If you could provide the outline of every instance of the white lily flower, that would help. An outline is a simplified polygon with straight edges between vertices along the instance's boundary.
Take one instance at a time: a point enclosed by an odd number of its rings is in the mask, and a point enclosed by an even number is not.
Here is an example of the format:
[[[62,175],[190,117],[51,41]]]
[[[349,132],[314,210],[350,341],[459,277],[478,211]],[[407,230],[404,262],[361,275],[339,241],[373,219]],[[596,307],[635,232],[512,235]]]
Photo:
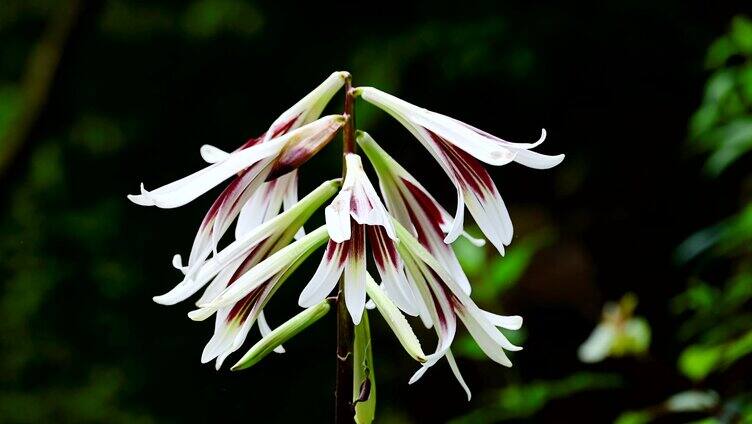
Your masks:
[[[408,278],[419,294],[425,309],[421,315],[425,322],[433,324],[438,336],[437,350],[427,357],[427,362],[410,378],[410,385],[416,381],[442,357],[446,357],[455,376],[467,394],[469,400],[471,395],[469,389],[461,375],[450,348],[456,332],[458,317],[463,323],[485,354],[495,362],[508,367],[513,365],[503,350],[516,351],[523,349],[512,344],[496,327],[517,331],[522,326],[522,318],[518,316],[501,316],[480,309],[437,259],[405,228],[395,221],[395,228],[400,241],[398,246],[399,252],[405,263]]]
[[[297,170],[291,170],[280,167],[275,172],[267,177],[267,182],[263,183],[258,189],[241,207],[236,228],[236,236],[240,236],[246,231],[277,215],[282,205],[285,211],[297,202]],[[332,97],[343,85],[350,73],[340,71],[333,73],[315,89],[278,117],[264,134],[245,143],[239,150],[271,140],[312,122],[318,118]],[[204,145],[201,150],[202,156],[208,162],[212,163],[226,159],[230,154],[208,145]],[[295,237],[298,238],[304,234],[302,228]]]
[[[395,231],[389,215],[364,171],[360,156],[349,153],[346,157],[346,173],[342,189],[325,211],[326,225],[330,238],[323,258],[314,276],[301,293],[299,300],[300,306],[309,307],[325,298],[335,287],[340,276],[344,272],[344,290],[346,304],[355,324],[359,323],[366,302],[366,237],[370,242],[375,262],[386,289],[395,304],[408,314],[416,314],[413,297],[406,283],[402,264],[396,251],[396,240]]]
[[[231,176],[236,176],[212,205],[201,224],[193,245],[187,267],[183,266],[179,254],[174,258],[173,265],[182,270],[187,276],[192,277],[212,250],[216,250],[216,244],[238,214],[242,205],[253,195],[256,190],[268,177],[279,169],[293,169],[303,163],[330,141],[345,121],[343,115],[331,115],[320,119],[286,134],[263,143],[257,143],[238,151],[232,153],[226,158],[182,179],[152,191],[147,191],[142,187],[141,195],[128,195],[129,200],[141,205],[167,208],[181,206],[195,199]],[[217,150],[205,149],[205,153],[213,159],[220,154]]]
[[[452,118],[419,107],[372,87],[360,87],[355,90],[363,99],[389,113],[412,133],[440,164],[457,189],[457,208],[453,222],[445,239],[445,243],[451,243],[462,233],[465,204],[481,229],[496,248],[503,255],[505,246],[512,242],[513,226],[507,210],[495,184],[481,162],[496,166],[501,166],[513,161],[534,169],[546,169],[557,165],[563,160],[564,155],[549,156],[530,151],[545,140],[545,129],[536,143],[513,143],[506,141]]]
[[[192,295],[207,283],[211,282],[197,303],[202,304],[210,302],[220,295],[222,291],[234,284],[253,267],[290,242],[297,231],[308,218],[328,199],[335,194],[340,185],[339,180],[332,180],[324,183],[289,210],[246,233],[210,259],[204,262],[193,277],[186,275],[182,282],[165,295],[154,297],[155,302],[163,304],[174,304]],[[263,308],[284,279],[275,278],[250,291],[247,295],[235,303],[219,309],[216,318],[214,334],[206,346],[202,355],[202,362],[206,363],[216,358],[216,368],[220,367],[227,356],[238,349],[244,342],[253,325],[257,320],[262,336],[268,334],[271,330],[263,314]],[[285,350],[280,346],[275,349],[281,353]]]
[[[609,357],[618,357],[628,355],[639,355],[644,353],[649,347],[651,335],[650,326],[644,318],[632,316],[637,305],[637,299],[632,293],[624,295],[619,302],[608,302],[604,305],[601,320],[587,339],[578,349],[578,356],[581,361],[587,363],[594,363],[599,362]]]
[[[370,160],[379,178],[379,184],[388,209],[392,216],[415,235],[421,244],[443,265],[465,292],[469,294],[471,290],[470,284],[451,246],[443,242],[451,222],[451,216],[420,183],[378,145],[369,134],[359,131],[356,137],[357,141]],[[483,245],[486,241],[473,239],[466,233],[462,234],[477,245]]]

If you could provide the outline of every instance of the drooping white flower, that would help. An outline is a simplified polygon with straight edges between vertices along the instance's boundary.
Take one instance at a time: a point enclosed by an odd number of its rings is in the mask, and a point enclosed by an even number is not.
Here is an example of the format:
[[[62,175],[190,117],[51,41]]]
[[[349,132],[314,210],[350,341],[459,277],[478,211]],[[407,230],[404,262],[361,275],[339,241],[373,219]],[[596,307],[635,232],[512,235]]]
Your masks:
[[[182,270],[188,277],[192,277],[212,250],[216,248],[216,243],[238,214],[242,205],[247,201],[272,173],[279,169],[293,169],[303,163],[331,140],[345,121],[343,115],[329,115],[279,137],[261,143],[257,143],[232,153],[226,158],[182,179],[151,191],[147,191],[142,187],[140,195],[128,195],[129,199],[139,205],[168,208],[181,206],[195,199],[230,177],[236,176],[214,202],[203,220],[193,245],[187,267],[183,266],[180,256],[176,255],[173,264]]]
[[[471,290],[470,284],[455,255],[450,245],[445,243],[444,239],[451,223],[451,216],[422,185],[396,161],[383,150],[367,133],[359,131],[356,137],[358,143],[366,154],[377,173],[382,194],[390,214],[401,224],[412,232],[426,249],[439,260],[465,292],[469,294]],[[463,232],[464,236],[477,245],[483,245],[486,241],[474,239]]]
[[[210,302],[219,296],[224,290],[233,285],[251,269],[268,257],[288,244],[301,226],[325,201],[335,194],[340,185],[339,180],[332,180],[324,183],[305,197],[292,208],[251,230],[243,235],[213,257],[202,264],[193,277],[186,275],[181,283],[164,295],[155,297],[155,302],[163,304],[173,304],[190,296],[211,281],[197,304]],[[263,308],[285,278],[278,276],[248,291],[246,295],[234,303],[217,310],[214,333],[204,350],[201,358],[204,363],[216,358],[216,368],[220,367],[227,356],[238,349],[242,345],[254,323],[257,322],[262,336],[268,334],[271,330],[264,316]],[[306,256],[316,248],[312,247],[304,252]],[[282,347],[277,347],[277,351],[283,352]]]
[[[399,252],[404,261],[408,279],[421,297],[423,309],[421,315],[425,322],[433,325],[438,336],[437,351],[427,356],[427,362],[411,377],[410,384],[414,383],[432,366],[444,356],[447,360],[456,378],[470,398],[470,391],[460,373],[450,348],[456,332],[458,318],[463,323],[482,350],[493,361],[508,367],[513,365],[503,350],[517,351],[522,349],[509,341],[498,329],[518,330],[522,324],[522,318],[518,316],[501,316],[480,309],[444,267],[407,229],[395,221],[395,228],[400,241],[398,246]]]
[[[258,189],[241,207],[236,228],[236,236],[277,215],[282,205],[286,211],[297,202],[297,169],[278,167]],[[332,97],[343,85],[345,81],[349,77],[349,73],[340,71],[333,73],[317,87],[278,117],[264,134],[245,143],[239,150],[255,144],[269,141],[312,122],[318,118]],[[202,149],[202,156],[210,163],[225,159],[229,154],[206,144]],[[303,232],[302,227],[296,237],[302,236]]]
[[[230,167],[239,157],[249,164],[238,170],[235,177],[210,208],[200,226],[191,249],[187,266],[183,266],[181,257],[177,256],[173,264],[181,270],[192,269],[210,253],[235,218],[240,214],[236,231],[237,236],[279,213],[281,202],[288,210],[297,200],[297,172],[295,168],[307,160],[312,154],[306,157],[303,152],[314,153],[332,139],[311,140],[297,146],[295,152],[289,151],[285,159],[273,159],[274,153],[278,153],[278,139],[295,130],[313,122],[319,117],[323,109],[349,76],[348,72],[335,72],[311,92],[277,118],[265,133],[256,138],[251,138],[232,153],[228,153],[208,144],[201,147],[201,155],[211,166],[190,176],[151,192],[142,191],[141,195],[128,197],[137,204],[167,208],[178,207],[192,200],[221,181],[215,181],[208,189],[197,184],[198,178],[204,178],[224,167]],[[187,192],[190,188],[199,189],[198,194]],[[302,227],[297,236],[303,234]]]
[[[465,204],[481,229],[503,256],[505,246],[511,242],[513,233],[512,222],[499,192],[487,171],[480,162],[496,166],[501,166],[513,161],[534,169],[546,169],[558,165],[565,155],[549,156],[531,151],[545,139],[545,129],[536,143],[512,143],[501,139],[450,117],[421,108],[372,87],[359,87],[356,91],[363,99],[389,113],[412,133],[440,164],[457,189],[457,208],[453,222],[445,239],[445,243],[451,243],[462,233]]]
[[[302,291],[299,300],[300,306],[307,307],[317,303],[328,295],[335,287],[340,276],[344,271],[344,292],[346,304],[355,324],[359,323],[366,301],[366,238],[370,241],[373,255],[384,285],[395,303],[407,313],[415,314],[413,296],[405,282],[402,262],[396,252],[395,242],[397,238],[389,215],[364,171],[360,157],[355,154],[347,154],[345,179],[340,192],[325,210],[326,224],[330,239],[318,269],[311,280]]]
[[[256,193],[247,200],[241,209],[236,228],[236,236],[273,217],[279,212],[281,204],[286,211],[297,202],[297,185],[298,181],[297,168],[305,155],[301,151],[300,163],[291,162],[278,165],[267,178],[267,182],[262,185]],[[335,93],[343,86],[345,81],[350,75],[346,72],[334,72],[321,84],[276,119],[265,134],[260,137],[261,142],[265,142],[316,120],[320,115]],[[302,227],[295,237],[300,238],[304,233]],[[311,156],[318,150],[309,152]]]

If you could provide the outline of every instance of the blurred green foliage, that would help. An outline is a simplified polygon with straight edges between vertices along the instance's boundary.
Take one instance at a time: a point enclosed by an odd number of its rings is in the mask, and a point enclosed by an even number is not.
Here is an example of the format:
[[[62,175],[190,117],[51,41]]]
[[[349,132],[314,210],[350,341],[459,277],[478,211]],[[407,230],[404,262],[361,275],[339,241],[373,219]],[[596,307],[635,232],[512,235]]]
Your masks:
[[[697,386],[716,389],[721,395],[719,408],[707,408],[711,416],[701,422],[748,422],[752,389],[749,379],[731,386],[724,384],[723,374],[730,375],[744,369],[752,353],[752,313],[749,308],[752,290],[752,199],[742,196],[741,211],[719,223],[697,232],[679,246],[676,253],[677,262],[684,266],[693,265],[690,282],[686,290],[674,298],[671,306],[674,313],[682,319],[677,336],[685,346],[678,356],[677,369]],[[752,150],[752,20],[744,16],[737,16],[732,21],[729,32],[715,41],[709,48],[706,63],[712,73],[706,85],[703,103],[692,117],[689,128],[690,142],[695,149],[707,155],[705,169],[711,177],[715,178]],[[653,408],[649,410],[624,413],[617,422],[621,424],[650,422],[658,413],[674,411]]]
[[[486,395],[492,401],[486,405],[461,418],[451,421],[455,424],[484,423],[518,419],[532,416],[539,411],[549,402],[584,392],[617,388],[622,384],[622,378],[615,374],[596,374],[583,372],[558,380],[515,384]]]
[[[686,319],[679,332],[681,339],[694,342],[680,354],[678,365],[683,374],[695,381],[705,380],[711,373],[726,371],[752,352],[752,314],[748,307],[752,293],[752,199],[743,198],[739,213],[707,229],[702,230],[690,237],[678,248],[677,257],[680,262],[701,261],[687,290],[673,300],[673,308],[676,313],[685,315]],[[715,177],[752,149],[752,20],[741,15],[733,19],[729,33],[716,40],[709,50],[706,63],[713,72],[707,84],[703,104],[693,117],[690,126],[691,142],[709,155],[705,168]],[[703,277],[703,269],[721,269],[728,268],[727,279],[719,278],[720,272],[712,272]],[[741,390],[752,390],[752,386],[748,386]]]
[[[705,169],[712,175],[718,175],[742,155],[752,149],[752,63],[752,21],[743,16],[738,16],[733,19],[730,32],[713,43],[709,50],[706,61],[707,67],[713,72],[706,85],[705,96],[702,105],[691,118],[690,135],[696,148],[709,153]]]
[[[197,149],[205,141],[228,149],[261,128],[321,75],[347,67],[361,84],[379,86],[485,128],[526,135],[545,124],[555,142],[541,151],[569,154],[563,167],[550,173],[517,174],[511,166],[494,175],[510,207],[519,236],[502,259],[488,246],[479,249],[461,238],[454,247],[473,284],[474,296],[486,310],[525,315],[524,329],[504,334],[526,350],[514,356],[514,369],[491,368],[471,337],[460,332],[455,344],[475,399],[467,404],[446,370],[439,366],[418,385],[405,384],[412,365],[388,333],[374,325],[379,371],[379,422],[463,422],[617,420],[620,424],[649,422],[675,413],[669,400],[691,388],[717,394],[717,406],[685,413],[676,420],[716,423],[752,422],[752,389],[748,380],[752,343],[750,301],[752,294],[752,205],[745,159],[752,146],[752,26],[748,17],[734,17],[726,34],[710,45],[705,62],[708,77],[702,102],[688,124],[689,148],[703,156],[710,183],[738,193],[738,208],[718,212],[727,218],[696,232],[676,249],[680,272],[688,273],[686,290],[650,269],[651,246],[677,236],[669,231],[636,234],[640,249],[623,238],[636,227],[655,227],[643,215],[624,221],[638,206],[650,211],[677,198],[658,203],[646,185],[660,192],[665,174],[690,175],[673,168],[666,148],[681,139],[659,140],[676,121],[687,124],[682,104],[692,104],[697,82],[690,45],[718,33],[711,19],[694,20],[675,3],[616,3],[591,7],[538,5],[520,13],[488,1],[480,7],[422,3],[409,15],[409,4],[369,6],[347,22],[336,5],[222,0],[159,1],[109,0],[85,2],[63,64],[52,66],[52,92],[46,93],[28,77],[41,74],[29,64],[53,24],[74,2],[55,0],[5,0],[0,8],[0,156],[14,159],[0,166],[0,276],[0,422],[174,422],[243,419],[272,422],[289,416],[315,421],[328,415],[332,363],[306,363],[307,357],[330,358],[331,331],[322,330],[255,374],[229,376],[199,364],[200,348],[211,328],[194,329],[175,309],[162,313],[148,299],[174,281],[167,250],[188,243],[202,207],[176,214],[135,211],[123,198],[144,175],[164,181],[200,165]],[[601,297],[613,299],[642,283],[640,314],[650,321],[656,346],[647,356],[611,358],[595,366],[577,362],[575,350],[597,323]],[[386,144],[428,178],[435,172],[402,146],[409,135],[390,131],[384,115],[367,106],[358,109],[358,126],[384,129]],[[624,111],[653,154],[623,161],[613,155],[614,147],[636,133],[613,131]],[[3,142],[27,113],[34,92],[48,101],[41,118],[16,151]],[[651,79],[643,74],[662,73],[660,56],[668,56],[682,75]],[[651,112],[645,96],[663,112],[651,128],[650,117],[630,110],[635,105]],[[680,212],[696,229],[709,214],[687,209]],[[317,175],[337,166],[327,163],[306,175]],[[544,198],[552,216],[538,217]],[[677,293],[668,310],[661,295]],[[551,194],[541,180],[556,178]],[[448,183],[425,178],[432,189]],[[657,325],[665,311],[674,321]],[[604,249],[621,258],[610,264]],[[640,188],[632,198],[627,182]],[[321,157],[338,159],[338,151]]]
[[[543,229],[515,241],[515,248],[511,249],[502,257],[492,248],[487,245],[480,249],[465,238],[460,238],[453,246],[459,261],[468,278],[473,282],[473,298],[480,302],[489,302],[499,298],[503,293],[511,288],[517,283],[538,250],[553,243],[555,238],[551,230]]]

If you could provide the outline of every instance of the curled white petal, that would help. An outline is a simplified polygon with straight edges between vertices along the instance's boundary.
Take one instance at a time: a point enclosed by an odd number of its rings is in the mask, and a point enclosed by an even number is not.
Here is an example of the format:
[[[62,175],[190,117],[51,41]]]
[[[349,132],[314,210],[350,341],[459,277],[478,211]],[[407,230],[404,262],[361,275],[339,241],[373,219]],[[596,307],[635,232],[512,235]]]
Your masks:
[[[206,144],[201,146],[200,151],[201,156],[206,162],[211,164],[223,161],[229,157],[230,153],[224,151],[214,146]]]
[[[175,208],[188,203],[240,171],[258,161],[278,153],[287,141],[283,137],[272,142],[257,145],[233,154],[222,162],[213,164],[184,178],[151,191],[143,189],[141,195],[129,195],[128,198],[136,204],[147,206],[156,206],[162,208]]]

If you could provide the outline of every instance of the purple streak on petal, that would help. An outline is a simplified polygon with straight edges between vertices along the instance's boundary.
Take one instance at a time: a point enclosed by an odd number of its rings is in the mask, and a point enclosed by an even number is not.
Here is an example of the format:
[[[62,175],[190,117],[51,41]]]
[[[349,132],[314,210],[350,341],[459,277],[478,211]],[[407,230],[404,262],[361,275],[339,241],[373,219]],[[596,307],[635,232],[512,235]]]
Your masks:
[[[288,173],[298,168],[310,159],[331,141],[342,126],[340,122],[332,122],[331,124],[317,133],[296,142],[289,142],[280,153],[273,166],[267,180],[271,180]]]
[[[270,128],[271,132],[271,138],[275,138],[285,134],[294,127],[294,125],[300,116],[300,113],[289,118],[288,120],[278,124],[277,128]]]
[[[249,139],[243,144],[235,150],[236,152],[242,150],[246,149],[260,143],[263,139],[266,133],[262,134],[258,137]]]
[[[368,239],[370,243],[373,257],[376,264],[378,268],[383,270],[385,265],[385,253],[378,233],[376,227],[372,226],[368,226],[367,230],[368,232]]]
[[[247,318],[253,306],[261,297],[268,282],[266,282],[254,289],[243,298],[234,304],[227,316],[226,320],[229,322],[236,319],[242,322]]]
[[[405,178],[401,178],[403,184],[404,184],[423,210],[431,221],[441,225],[444,221],[444,217],[441,210],[434,200],[425,192],[411,181]]]
[[[479,195],[482,199],[485,195],[485,190],[492,191],[495,186],[488,172],[479,161],[466,152],[458,148],[440,136],[426,128],[427,133],[431,136],[436,145],[446,157],[453,171],[458,179],[470,187],[472,191]]]

